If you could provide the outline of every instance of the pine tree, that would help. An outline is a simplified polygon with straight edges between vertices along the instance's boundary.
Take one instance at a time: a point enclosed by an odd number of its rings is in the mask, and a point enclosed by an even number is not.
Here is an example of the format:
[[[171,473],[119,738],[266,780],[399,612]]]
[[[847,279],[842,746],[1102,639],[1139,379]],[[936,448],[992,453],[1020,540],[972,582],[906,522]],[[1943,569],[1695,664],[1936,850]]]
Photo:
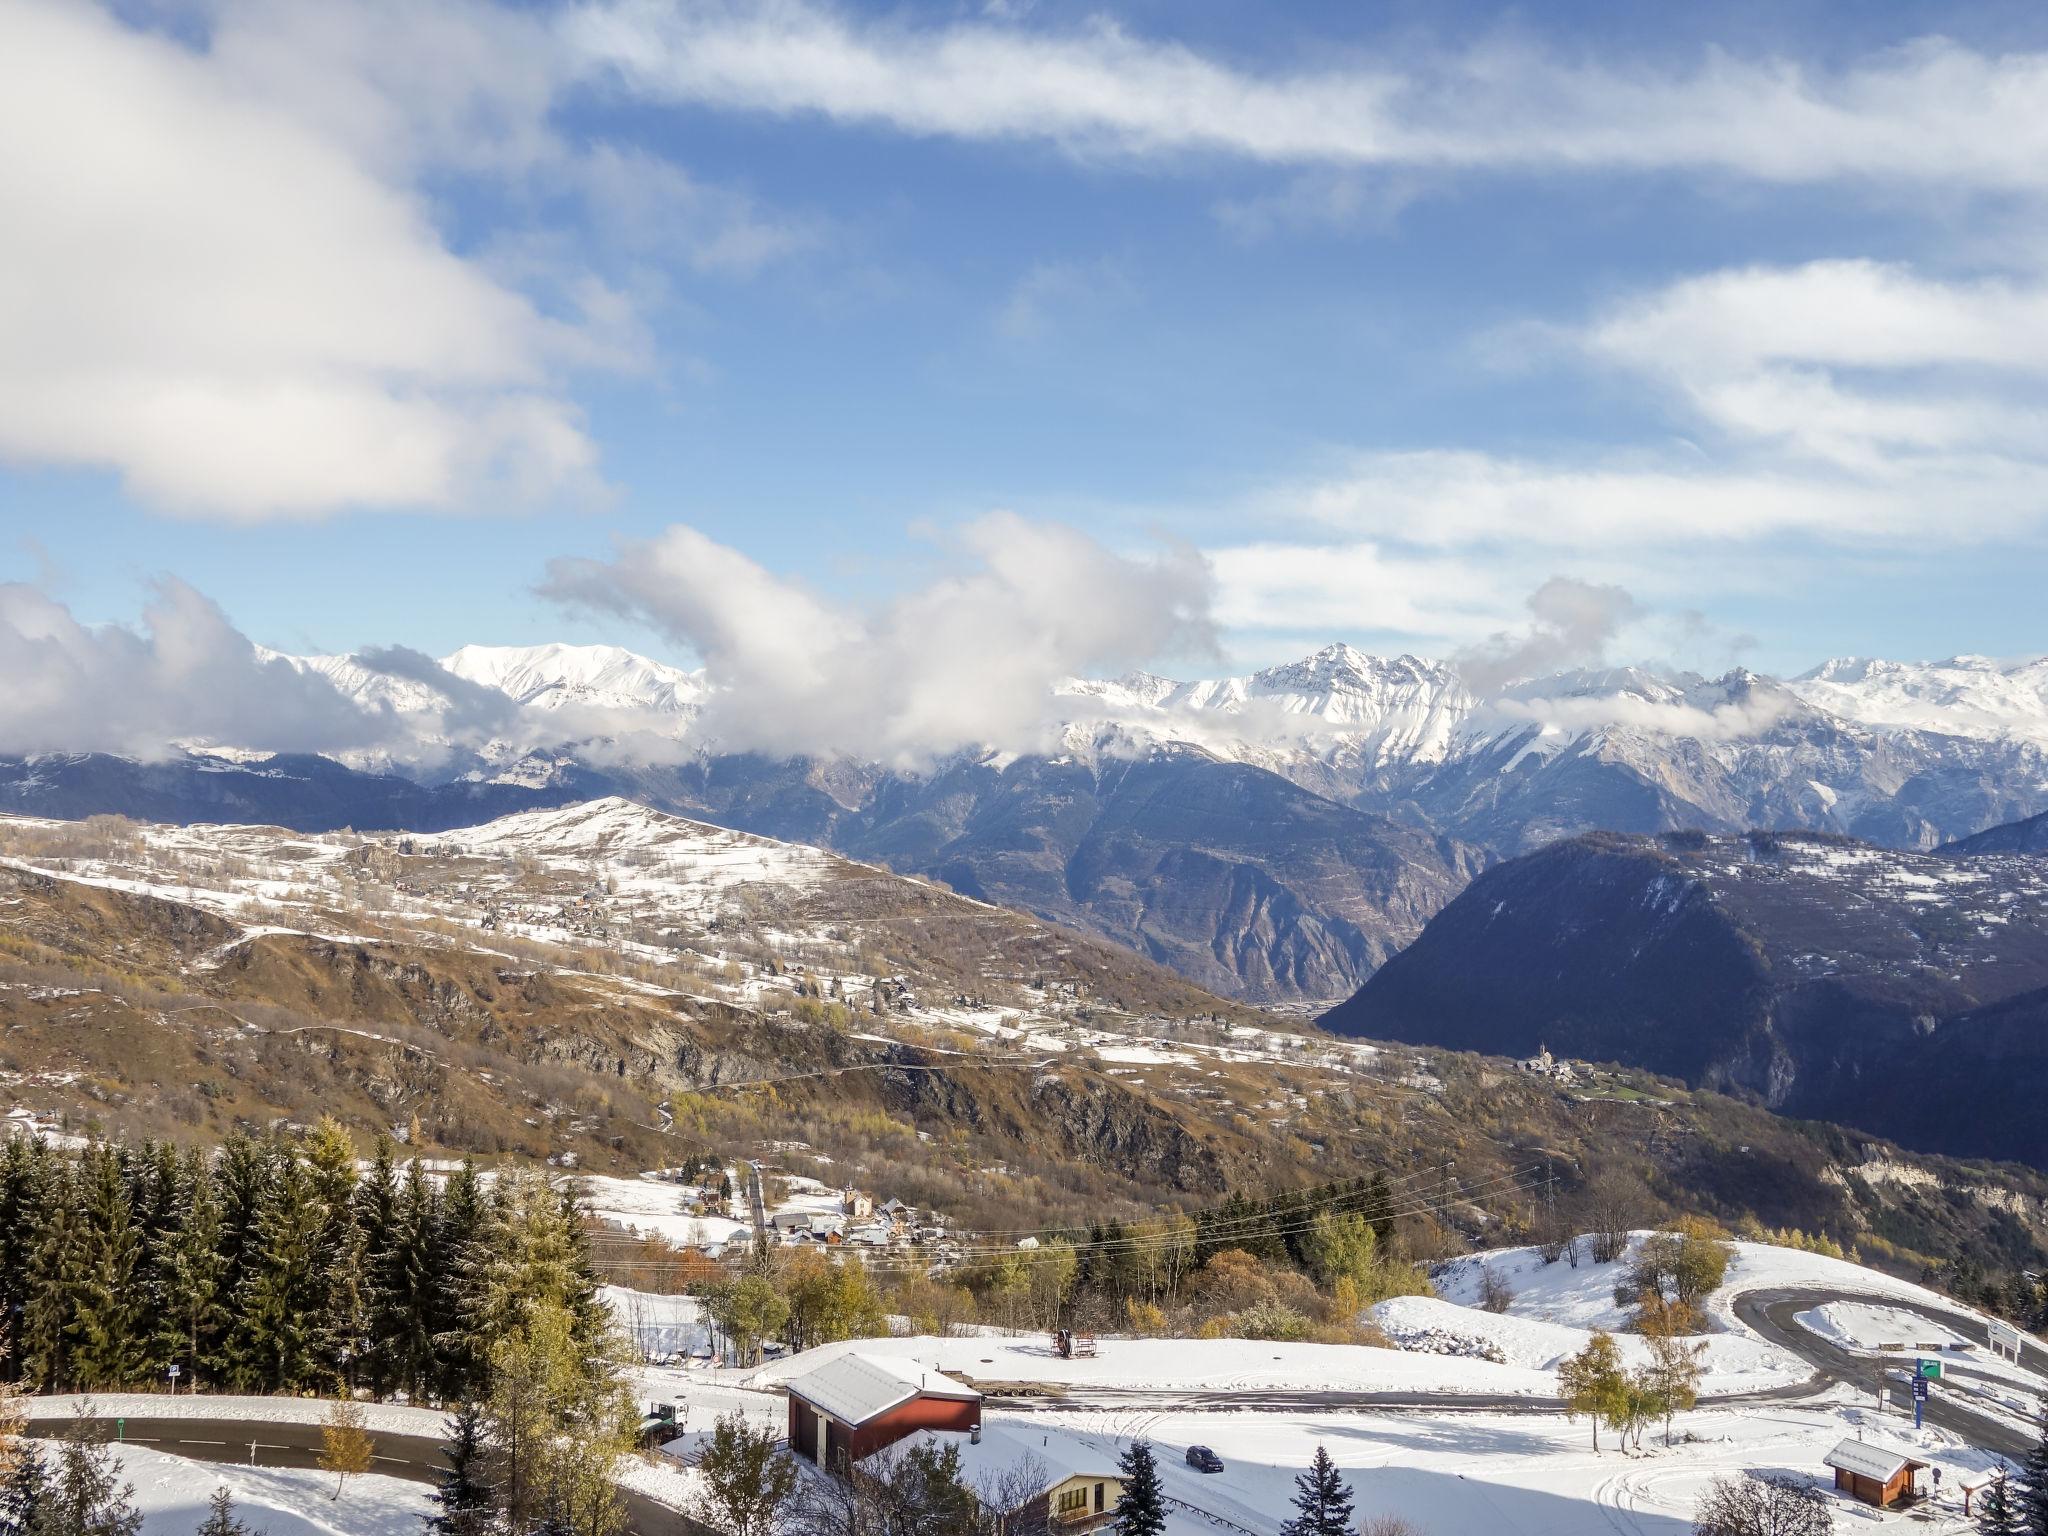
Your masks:
[[[2018,1502],[2008,1476],[2002,1472],[1982,1489],[1977,1502],[1976,1518],[1981,1536],[2025,1536]]]
[[[1297,1492],[1292,1503],[1300,1514],[1281,1525],[1281,1536],[1350,1536],[1353,1495],[1323,1446],[1318,1445],[1312,1464],[1296,1478]]]
[[[498,1224],[497,1211],[472,1162],[466,1160],[444,1187],[440,1208],[441,1281],[432,1298],[433,1341],[441,1378],[441,1395],[445,1400],[470,1401],[480,1398],[487,1389],[489,1344],[482,1334],[481,1321],[489,1290],[492,1255]]]
[[[314,1383],[317,1374],[314,1345],[321,1312],[319,1243],[325,1220],[304,1167],[288,1153],[278,1160],[258,1207],[240,1288],[229,1302],[233,1321],[226,1350],[231,1378],[240,1386],[265,1391],[302,1389]]]
[[[23,1447],[0,1489],[0,1536],[37,1536],[43,1529],[41,1518],[48,1496],[48,1476],[40,1455],[32,1445]]]
[[[2048,1536],[2048,1396],[2044,1396],[2037,1419],[2037,1438],[2028,1453],[2016,1503],[2022,1529],[2030,1536]]]
[[[1115,1530],[1118,1536],[1163,1536],[1166,1520],[1164,1493],[1150,1445],[1146,1441],[1136,1440],[1127,1448],[1119,1463],[1123,1488],[1117,1505]]]
[[[207,1160],[196,1152],[185,1160],[180,1170],[179,1223],[155,1257],[159,1355],[180,1366],[187,1390],[196,1390],[215,1363],[224,1311],[221,1287],[226,1265],[219,1251],[222,1235],[221,1208]]]
[[[333,1231],[323,1250],[324,1262],[319,1287],[326,1298],[315,1344],[322,1368],[333,1375],[347,1394],[355,1392],[366,1365],[376,1353],[373,1339],[372,1286],[367,1273],[367,1245],[351,1211]]]
[[[275,1171],[274,1149],[238,1132],[227,1137],[212,1173],[219,1208],[220,1230],[217,1249],[222,1263],[217,1292],[224,1306],[229,1308],[246,1288],[258,1255],[257,1222]],[[224,1336],[219,1349],[221,1370],[228,1370],[232,1338]]]
[[[408,1167],[386,1227],[384,1248],[373,1259],[374,1286],[372,1331],[391,1384],[414,1398],[433,1392],[440,1374],[435,1338],[443,1289],[450,1283],[443,1264],[440,1203],[416,1158]]]
[[[129,1187],[123,1176],[121,1155],[102,1145],[85,1152],[84,1219],[80,1235],[74,1298],[72,1367],[77,1380],[86,1390],[131,1387],[148,1380],[150,1365],[145,1299],[139,1282],[144,1238],[134,1222]]]
[[[68,1391],[76,1382],[72,1361],[77,1294],[81,1283],[83,1216],[74,1165],[64,1165],[54,1172],[49,1184],[49,1202],[31,1251],[22,1316],[20,1346],[24,1361],[23,1380],[36,1390],[54,1392]]]
[[[55,1474],[49,1481],[42,1503],[40,1529],[64,1536],[139,1536],[143,1519],[132,1503],[133,1485],[116,1483],[117,1465],[111,1450],[88,1413],[62,1441]]]
[[[51,1155],[39,1137],[10,1137],[0,1149],[0,1318],[21,1319],[27,1309],[33,1260],[47,1212],[51,1172]],[[0,1378],[13,1379],[23,1372],[25,1347],[17,1329],[0,1338]]]
[[[206,1519],[197,1529],[196,1536],[248,1536],[247,1528],[233,1516],[231,1493],[224,1482],[217,1485],[209,1501],[209,1513]]]
[[[427,1519],[427,1528],[437,1536],[483,1536],[492,1519],[494,1500],[490,1486],[484,1481],[485,1431],[483,1412],[474,1404],[464,1404],[446,1422],[447,1441],[442,1452],[449,1464],[433,1497],[438,1511]]]
[[[370,1316],[371,1346],[364,1367],[363,1376],[373,1395],[381,1399],[394,1388],[394,1368],[388,1347],[384,1291],[386,1255],[391,1243],[398,1197],[393,1148],[389,1135],[378,1135],[369,1171],[358,1181],[353,1196],[355,1225],[362,1234],[370,1277],[367,1293]]]

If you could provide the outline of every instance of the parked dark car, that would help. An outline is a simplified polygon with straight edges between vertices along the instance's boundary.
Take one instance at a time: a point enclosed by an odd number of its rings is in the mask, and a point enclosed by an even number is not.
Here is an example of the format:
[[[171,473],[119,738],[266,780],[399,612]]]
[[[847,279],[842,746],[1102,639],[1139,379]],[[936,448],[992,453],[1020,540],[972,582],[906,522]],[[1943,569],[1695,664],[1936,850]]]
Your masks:
[[[1216,1453],[1206,1446],[1195,1445],[1189,1447],[1186,1453],[1186,1463],[1202,1473],[1221,1473],[1224,1469],[1224,1463]]]

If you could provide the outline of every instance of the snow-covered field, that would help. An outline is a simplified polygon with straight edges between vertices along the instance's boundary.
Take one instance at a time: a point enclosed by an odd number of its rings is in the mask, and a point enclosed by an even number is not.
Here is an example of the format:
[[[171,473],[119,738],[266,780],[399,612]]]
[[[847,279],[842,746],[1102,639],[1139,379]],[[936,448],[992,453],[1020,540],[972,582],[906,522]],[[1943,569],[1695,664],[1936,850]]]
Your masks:
[[[351,1478],[337,1500],[334,1478],[314,1470],[270,1469],[211,1464],[132,1445],[117,1447],[123,1477],[134,1486],[133,1503],[143,1517],[142,1536],[191,1536],[206,1518],[214,1489],[225,1483],[234,1502],[234,1514],[257,1536],[417,1536],[432,1508],[429,1486],[376,1474]]]
[[[1944,1469],[1946,1495],[1930,1521],[1840,1505],[1836,1525],[1842,1532],[1895,1529],[1956,1536],[1973,1528],[1961,1518],[1955,1486],[1990,1460],[1933,1429],[1918,1437],[1896,1416],[1879,1422],[1858,1405],[1806,1404],[1694,1412],[1679,1418],[1670,1450],[1650,1431],[1640,1454],[1622,1454],[1603,1431],[1603,1454],[1593,1454],[1589,1428],[1554,1415],[1311,1413],[1259,1410],[1114,1414],[1063,1412],[987,1416],[1045,1440],[1038,1453],[1052,1463],[1097,1464],[1135,1437],[1152,1441],[1169,1494],[1262,1536],[1270,1536],[1288,1513],[1294,1478],[1323,1444],[1354,1487],[1357,1515],[1402,1515],[1427,1536],[1688,1536],[1697,1499],[1717,1476],[1759,1471],[1829,1484],[1820,1460],[1837,1441],[1862,1431],[1872,1439],[1898,1440]],[[1190,1443],[1213,1447],[1226,1463],[1223,1474],[1200,1474],[1183,1462]],[[1178,1512],[1169,1527],[1174,1536],[1214,1536],[1216,1525]]]
[[[841,1353],[857,1352],[905,1359],[980,1382],[1030,1383],[1091,1389],[1091,1397],[1126,1387],[1136,1394],[1250,1392],[1419,1392],[1545,1396],[1555,1392],[1554,1374],[1528,1367],[1366,1346],[1231,1340],[1100,1338],[1095,1358],[1060,1359],[1045,1334],[956,1338],[906,1337],[828,1345],[762,1367],[749,1378],[749,1385],[770,1388]]]
[[[648,1236],[656,1236],[682,1247],[699,1247],[722,1243],[748,1223],[727,1217],[704,1214],[695,1209],[686,1186],[650,1177],[634,1179],[597,1175],[581,1175],[579,1180],[586,1193],[586,1209],[600,1219]]]

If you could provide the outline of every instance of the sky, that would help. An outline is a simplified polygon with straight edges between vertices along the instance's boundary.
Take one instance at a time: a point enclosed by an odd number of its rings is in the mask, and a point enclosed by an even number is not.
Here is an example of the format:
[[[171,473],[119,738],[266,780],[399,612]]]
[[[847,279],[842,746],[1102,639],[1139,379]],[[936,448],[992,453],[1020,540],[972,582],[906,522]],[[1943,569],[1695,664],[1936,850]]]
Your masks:
[[[905,711],[993,666],[1018,690],[1064,670],[1208,673],[1285,661],[1330,641],[1444,657],[1547,632],[1560,581],[1613,614],[1569,660],[1798,672],[1831,655],[2036,655],[2048,563],[2048,14],[2031,5],[1309,3],[1275,6],[1017,0],[877,6],[795,0],[0,0],[0,142],[0,275],[0,657],[30,670],[60,652],[106,689],[212,645],[320,652],[603,639],[743,678],[807,667],[806,650],[839,648],[815,693],[945,646],[954,665],[906,684]]]

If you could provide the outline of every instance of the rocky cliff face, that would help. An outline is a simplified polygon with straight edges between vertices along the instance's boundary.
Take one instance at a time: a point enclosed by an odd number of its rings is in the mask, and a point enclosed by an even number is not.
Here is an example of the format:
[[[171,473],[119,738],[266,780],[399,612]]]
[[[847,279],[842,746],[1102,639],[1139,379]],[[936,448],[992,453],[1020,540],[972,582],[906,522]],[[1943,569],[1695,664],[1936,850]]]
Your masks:
[[[1626,1062],[1758,1096],[1774,1108],[1868,1128],[1929,1149],[2000,1156],[2043,1156],[2040,1138],[2024,1127],[1960,1109],[1988,1079],[2048,1089],[2048,1053],[2033,1046],[2023,997],[2048,986],[2048,867],[2026,856],[1936,857],[1803,833],[1716,838],[1679,834],[1657,838],[1589,834],[1491,869],[1432,921],[1421,938],[1323,1021],[1340,1032],[1523,1056],[1546,1044],[1559,1055]]]
[[[2018,853],[2048,855],[2048,812],[2027,819],[1992,827],[1982,832],[1946,845],[1941,851],[1952,856],[1965,858],[1989,854]]]

